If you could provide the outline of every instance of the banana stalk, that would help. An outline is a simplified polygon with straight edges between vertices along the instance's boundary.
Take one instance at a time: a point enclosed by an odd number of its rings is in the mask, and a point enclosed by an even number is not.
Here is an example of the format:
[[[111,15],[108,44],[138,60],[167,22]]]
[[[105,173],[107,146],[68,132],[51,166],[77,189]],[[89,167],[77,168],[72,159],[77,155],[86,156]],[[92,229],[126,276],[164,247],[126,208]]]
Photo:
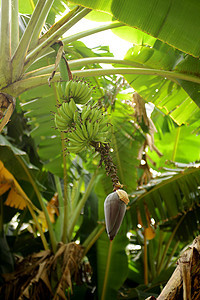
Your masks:
[[[76,225],[77,220],[79,217],[82,209],[89,196],[94,185],[95,181],[98,171],[99,170],[96,170],[91,178],[86,190],[83,196],[79,202],[70,220],[68,232],[69,241],[70,240],[74,229],[75,223]]]
[[[11,3],[7,0],[2,0],[1,3],[1,13],[0,18],[1,16],[0,37],[0,58],[1,56],[0,63],[0,88],[8,84],[11,80],[12,73],[11,72],[11,49],[10,45],[11,45],[10,18]]]
[[[34,30],[38,22],[41,13],[46,1],[44,0],[39,0],[28,24],[24,33],[16,50],[12,59],[12,66],[13,72],[12,76],[13,81],[15,81],[22,75],[23,71],[24,63],[29,46]]]
[[[19,24],[18,7],[18,0],[11,0],[11,55],[13,55],[17,48],[19,43]]]
[[[45,3],[45,4],[39,17],[36,25],[33,32],[31,42],[29,48],[30,49],[34,47],[38,44],[39,36],[45,21],[52,6],[55,0],[47,0]]]
[[[90,9],[85,8],[80,12],[69,20],[67,23],[62,26],[54,33],[30,52],[27,56],[26,59],[24,66],[24,71],[37,59],[43,54],[45,50],[57,41],[60,37],[61,36],[74,25],[86,15],[90,12]]]

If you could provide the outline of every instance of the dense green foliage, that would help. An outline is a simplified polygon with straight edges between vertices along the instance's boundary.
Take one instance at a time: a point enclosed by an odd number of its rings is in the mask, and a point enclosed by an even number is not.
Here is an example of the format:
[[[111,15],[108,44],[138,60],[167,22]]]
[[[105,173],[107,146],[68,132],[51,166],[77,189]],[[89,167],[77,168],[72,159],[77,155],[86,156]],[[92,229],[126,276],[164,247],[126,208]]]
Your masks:
[[[0,174],[1,202],[0,213],[1,254],[0,271],[2,275],[15,269],[14,253],[25,257],[48,248],[55,254],[61,242],[66,245],[73,241],[83,246],[83,258],[79,281],[70,274],[73,284],[71,299],[144,299],[150,295],[158,295],[174,270],[176,260],[180,252],[199,233],[199,162],[200,158],[199,135],[200,118],[199,39],[199,1],[178,1],[169,4],[162,1],[92,1],[88,0],[70,1],[66,4],[71,10],[55,23],[55,17],[65,12],[65,3],[59,0],[19,1],[20,20],[18,20],[17,0],[6,6],[6,1],[1,0],[1,57],[6,58],[0,62],[0,92],[16,98],[16,107],[10,121],[2,131],[0,137],[0,159],[4,165]],[[55,127],[54,116],[62,102],[70,100],[70,94],[60,97],[61,85],[69,80],[65,59],[67,59],[72,76],[77,80],[82,77],[92,89],[92,105],[101,112],[101,121],[107,117],[109,129],[105,136],[96,134],[78,151],[67,152],[65,139],[73,135]],[[104,199],[113,190],[111,178],[98,148],[98,142],[109,142],[111,160],[116,167],[119,180],[129,195],[129,202],[124,220],[117,236],[110,242],[105,231],[104,214]],[[134,43],[122,60],[115,59],[108,46],[103,45],[90,49],[79,39],[110,28],[119,36]],[[111,22],[83,32],[80,27],[76,34],[69,36],[66,31],[84,17],[93,20]],[[82,113],[85,101],[79,102],[76,98],[78,119],[72,119],[68,130],[83,126]],[[51,278],[53,293],[58,288],[56,284],[61,280],[59,267],[57,266],[57,278]],[[8,28],[10,7],[17,7],[11,18],[11,32]],[[52,46],[60,38],[64,45],[57,51]],[[9,197],[9,193],[16,191],[21,198]],[[2,111],[5,120],[9,113],[9,108]],[[152,110],[150,119],[145,113],[148,107]],[[64,291],[67,296],[71,288],[69,283]],[[92,269],[84,272],[83,267],[90,264]],[[102,67],[101,62],[113,65],[107,68]],[[25,195],[20,190],[14,179],[18,182]],[[2,284],[5,277],[1,276]]]

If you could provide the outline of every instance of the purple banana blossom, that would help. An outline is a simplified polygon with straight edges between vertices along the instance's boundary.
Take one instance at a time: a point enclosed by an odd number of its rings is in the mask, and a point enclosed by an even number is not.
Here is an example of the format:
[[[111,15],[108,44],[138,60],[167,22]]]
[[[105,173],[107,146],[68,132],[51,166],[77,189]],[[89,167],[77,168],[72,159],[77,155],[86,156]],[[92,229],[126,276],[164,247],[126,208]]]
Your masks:
[[[106,226],[106,230],[110,240],[113,240],[116,235],[118,232],[124,217],[126,210],[126,204],[129,202],[127,193],[125,191],[121,190],[116,190],[108,195],[105,200],[104,205],[104,210]]]

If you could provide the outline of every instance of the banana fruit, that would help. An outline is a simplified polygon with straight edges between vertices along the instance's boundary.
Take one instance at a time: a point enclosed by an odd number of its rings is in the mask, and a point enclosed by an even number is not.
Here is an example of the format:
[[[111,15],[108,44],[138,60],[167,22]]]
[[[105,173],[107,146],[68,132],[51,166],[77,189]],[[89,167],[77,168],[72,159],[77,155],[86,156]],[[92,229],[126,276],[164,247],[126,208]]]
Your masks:
[[[57,111],[55,115],[55,124],[57,128],[65,133],[67,142],[66,149],[68,152],[78,153],[86,149],[86,147],[90,146],[93,141],[102,143],[106,143],[106,141],[109,131],[109,124],[106,115],[102,113],[100,107],[96,104],[91,104],[90,100],[92,93],[92,89],[88,85],[88,84],[82,81],[75,81],[70,80],[66,84],[64,92],[62,85],[58,83],[58,91],[60,95],[60,99],[63,101]],[[76,104],[82,104],[81,110]],[[86,104],[84,103],[89,102]]]
[[[96,141],[100,142],[105,143],[108,131],[109,131],[109,124],[106,115],[104,115],[99,107],[95,105],[91,106],[92,105],[85,105],[82,110],[81,116],[83,131],[87,133],[88,139],[91,143],[91,141]]]
[[[71,99],[69,103],[65,102],[64,101],[58,109],[56,114],[55,115],[55,124],[57,128],[61,131],[65,131],[71,127],[73,122],[74,122],[74,115],[77,109],[76,105],[73,99]]]
[[[99,107],[95,105],[88,104],[83,107],[80,113],[77,108],[74,112],[73,120],[74,120],[72,132],[67,133],[68,142],[67,143],[67,149],[69,152],[78,153],[86,149],[90,145],[92,141],[106,143],[106,141],[109,129],[107,119],[105,115],[103,115]]]
[[[71,80],[67,82],[65,89],[64,97],[67,99],[69,99],[72,97],[77,104],[84,104],[89,100],[90,100],[92,94],[92,90],[88,85],[87,83],[80,81],[73,81]]]

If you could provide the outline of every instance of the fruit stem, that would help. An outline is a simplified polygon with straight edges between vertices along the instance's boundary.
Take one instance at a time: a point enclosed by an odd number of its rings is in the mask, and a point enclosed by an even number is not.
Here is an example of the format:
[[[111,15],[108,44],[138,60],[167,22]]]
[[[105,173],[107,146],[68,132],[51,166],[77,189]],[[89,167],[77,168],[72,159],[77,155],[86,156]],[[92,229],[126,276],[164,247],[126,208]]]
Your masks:
[[[110,152],[110,147],[109,143],[105,143],[97,142],[92,141],[90,144],[95,148],[95,151],[99,152],[101,157],[100,164],[99,162],[99,167],[101,167],[103,162],[104,162],[106,172],[107,176],[110,176],[113,186],[113,189],[114,191],[122,187],[122,186],[119,181],[119,178],[117,174],[117,169],[115,165],[109,152]]]

